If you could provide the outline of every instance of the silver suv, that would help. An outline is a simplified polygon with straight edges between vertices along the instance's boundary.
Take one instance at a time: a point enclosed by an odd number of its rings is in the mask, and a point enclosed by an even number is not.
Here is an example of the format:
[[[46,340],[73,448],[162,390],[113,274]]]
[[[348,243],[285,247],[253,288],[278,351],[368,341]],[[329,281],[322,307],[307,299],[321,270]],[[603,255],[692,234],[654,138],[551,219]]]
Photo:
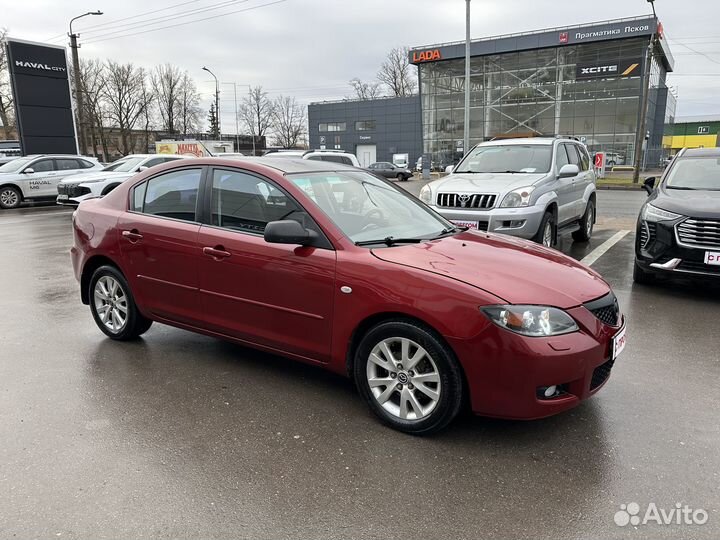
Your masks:
[[[461,226],[531,239],[550,247],[555,244],[560,234],[571,233],[576,241],[587,241],[591,237],[596,215],[596,179],[586,147],[578,141],[565,138],[526,138],[486,142],[473,147],[449,175],[424,186],[420,193],[420,199],[449,220]]]

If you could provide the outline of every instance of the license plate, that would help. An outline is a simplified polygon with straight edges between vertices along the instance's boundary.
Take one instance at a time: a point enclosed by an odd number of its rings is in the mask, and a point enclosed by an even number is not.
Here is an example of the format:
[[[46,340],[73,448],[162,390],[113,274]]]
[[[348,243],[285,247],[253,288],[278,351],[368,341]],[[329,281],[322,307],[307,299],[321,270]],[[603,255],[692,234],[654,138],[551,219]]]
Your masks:
[[[720,266],[720,252],[705,252],[705,259],[704,261],[706,265],[716,265]]]
[[[477,221],[473,221],[453,220],[449,220],[453,223],[459,226],[477,230],[479,229],[479,222]]]
[[[626,345],[626,327],[624,327],[613,337],[613,353],[612,358],[615,360],[624,349]]]
[[[59,196],[58,194],[57,200],[68,200],[69,198],[70,197],[66,194],[60,194]]]

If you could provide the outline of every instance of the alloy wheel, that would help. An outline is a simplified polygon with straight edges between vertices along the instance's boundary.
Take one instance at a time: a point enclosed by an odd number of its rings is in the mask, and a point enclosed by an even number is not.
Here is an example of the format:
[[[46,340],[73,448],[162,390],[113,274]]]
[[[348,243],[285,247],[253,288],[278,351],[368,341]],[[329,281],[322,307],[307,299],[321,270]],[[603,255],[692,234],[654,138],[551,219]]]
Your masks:
[[[586,235],[589,239],[591,235],[593,230],[594,220],[594,210],[592,206],[592,204],[588,209],[587,221],[586,226]]]
[[[4,189],[0,194],[0,201],[4,206],[9,207],[13,207],[17,205],[19,201],[18,200],[18,195],[16,191],[12,189]]]
[[[548,221],[545,226],[543,233],[543,239],[542,244],[547,247],[552,247],[553,241],[553,233],[552,224]]]
[[[368,359],[366,373],[368,384],[373,397],[384,410],[391,415],[402,420],[417,421],[429,416],[439,403],[441,391],[440,373],[431,355],[421,346],[410,338],[392,337],[380,341],[372,350]]]
[[[127,295],[118,281],[112,276],[106,275],[99,278],[96,283],[93,291],[95,309],[100,320],[105,327],[112,333],[118,333],[123,329],[127,322],[128,314],[128,302]]]

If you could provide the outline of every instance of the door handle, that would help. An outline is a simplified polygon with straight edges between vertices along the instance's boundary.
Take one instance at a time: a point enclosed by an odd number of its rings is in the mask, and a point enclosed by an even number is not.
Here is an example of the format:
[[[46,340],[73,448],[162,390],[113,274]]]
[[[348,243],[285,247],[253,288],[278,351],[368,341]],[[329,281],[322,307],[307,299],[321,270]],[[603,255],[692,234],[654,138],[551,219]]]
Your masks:
[[[218,261],[227,258],[231,256],[231,253],[225,250],[223,246],[217,246],[215,247],[204,247],[203,252],[204,254],[213,258]]]
[[[127,239],[132,243],[138,242],[139,241],[143,239],[143,237],[136,228],[131,230],[126,230],[122,231],[122,236]]]

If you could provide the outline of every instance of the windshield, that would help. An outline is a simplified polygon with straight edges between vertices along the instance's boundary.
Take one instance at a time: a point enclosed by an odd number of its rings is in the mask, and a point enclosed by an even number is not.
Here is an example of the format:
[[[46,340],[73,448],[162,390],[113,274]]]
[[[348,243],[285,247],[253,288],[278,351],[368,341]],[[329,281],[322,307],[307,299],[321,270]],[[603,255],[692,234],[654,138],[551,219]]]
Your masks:
[[[418,201],[405,194],[390,184],[370,174],[360,171],[343,171],[335,172],[288,174],[288,179],[296,186],[304,191],[346,235],[355,243],[376,240],[380,243],[389,237],[396,239],[420,239],[436,237],[455,227]]]
[[[13,173],[18,172],[25,166],[31,162],[35,158],[18,158],[0,166],[0,173]]]
[[[711,158],[706,157],[702,158],[681,158],[674,163],[666,181],[666,187],[674,189],[711,190],[715,191],[720,190],[720,158],[713,157]]]
[[[134,157],[132,158],[124,158],[115,162],[108,166],[103,169],[103,171],[126,172],[134,172],[141,162],[147,158],[141,157]]]
[[[500,145],[480,146],[473,149],[456,168],[455,173],[500,173],[509,172],[532,173],[546,173],[550,170],[552,145],[537,145]]]

